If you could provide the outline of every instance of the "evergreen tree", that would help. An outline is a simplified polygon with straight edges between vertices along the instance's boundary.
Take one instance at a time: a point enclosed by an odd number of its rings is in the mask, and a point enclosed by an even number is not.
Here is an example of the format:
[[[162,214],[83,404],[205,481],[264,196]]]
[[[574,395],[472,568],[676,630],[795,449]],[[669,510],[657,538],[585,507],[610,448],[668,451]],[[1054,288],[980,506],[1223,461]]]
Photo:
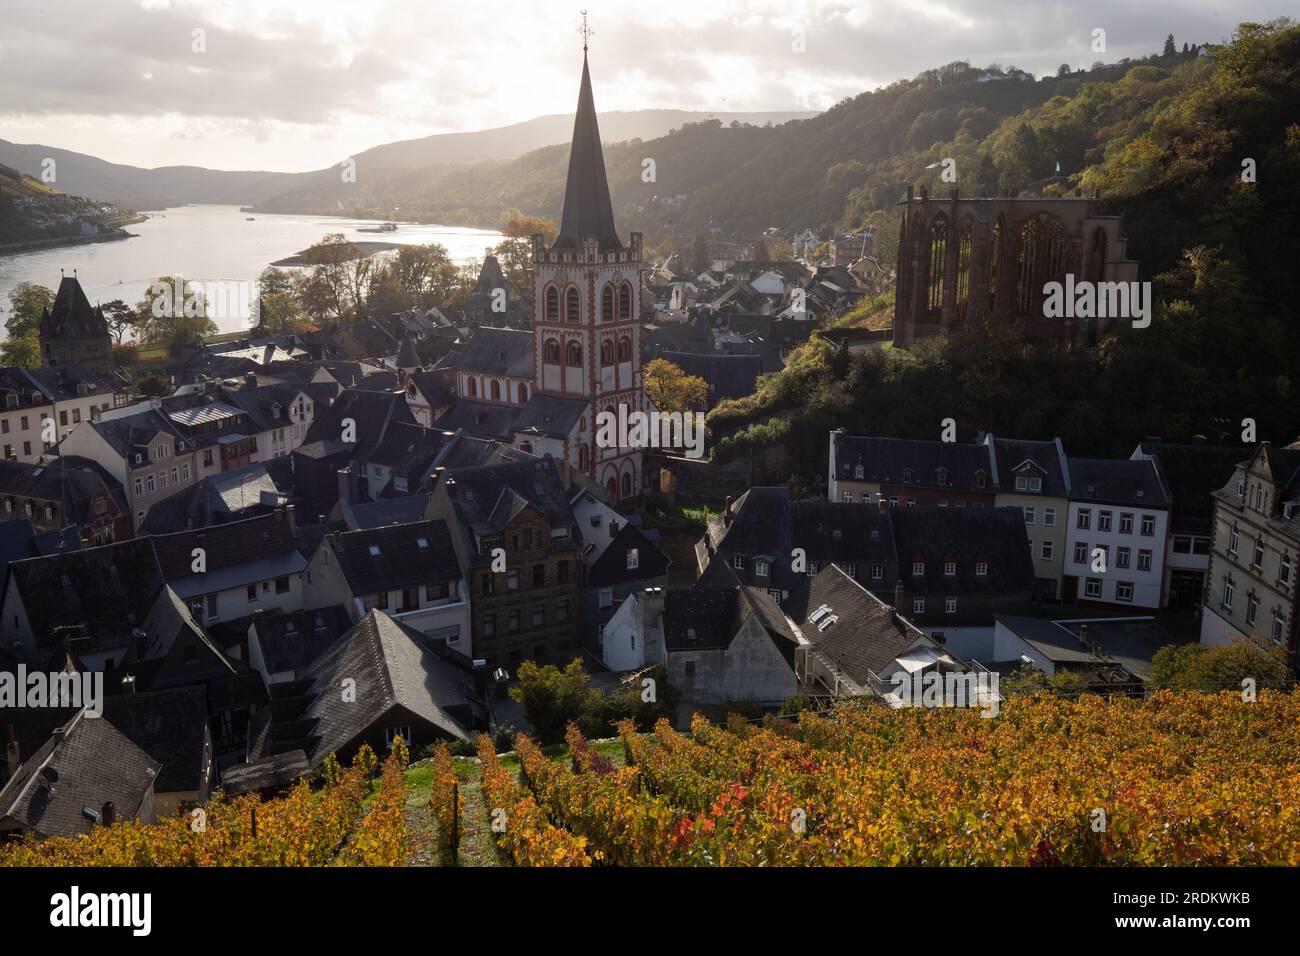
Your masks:
[[[1163,56],[1172,56],[1177,53],[1173,34],[1172,33],[1167,36],[1162,53]]]

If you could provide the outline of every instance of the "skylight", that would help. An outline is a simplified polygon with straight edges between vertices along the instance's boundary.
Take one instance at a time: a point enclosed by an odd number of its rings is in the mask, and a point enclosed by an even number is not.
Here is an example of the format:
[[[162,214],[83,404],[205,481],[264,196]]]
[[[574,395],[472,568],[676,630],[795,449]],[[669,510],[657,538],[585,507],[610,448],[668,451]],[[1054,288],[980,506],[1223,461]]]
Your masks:
[[[369,556],[380,556],[380,547],[377,545],[373,545],[369,546]]]
[[[428,548],[428,542],[426,538],[421,537],[417,539],[417,546],[422,549]]]

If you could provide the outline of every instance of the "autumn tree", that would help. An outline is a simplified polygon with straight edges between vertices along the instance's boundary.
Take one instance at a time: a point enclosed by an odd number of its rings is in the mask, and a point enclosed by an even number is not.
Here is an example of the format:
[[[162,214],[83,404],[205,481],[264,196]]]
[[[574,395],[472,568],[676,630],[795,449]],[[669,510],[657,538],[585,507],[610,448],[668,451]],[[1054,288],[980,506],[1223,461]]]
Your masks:
[[[708,396],[708,384],[706,380],[697,376],[687,375],[680,367],[665,359],[657,358],[646,365],[644,371],[644,382],[646,395],[661,412],[678,412],[700,408],[706,404]]]

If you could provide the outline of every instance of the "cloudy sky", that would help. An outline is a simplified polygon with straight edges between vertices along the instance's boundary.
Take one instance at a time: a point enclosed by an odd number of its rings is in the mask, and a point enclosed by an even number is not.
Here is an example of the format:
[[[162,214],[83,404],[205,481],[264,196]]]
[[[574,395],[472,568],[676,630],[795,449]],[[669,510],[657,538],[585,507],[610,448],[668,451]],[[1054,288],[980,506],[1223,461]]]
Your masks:
[[[1123,0],[573,0],[572,9],[559,0],[5,0],[0,4],[0,138],[72,149],[137,166],[189,164],[228,169],[304,170],[324,167],[372,145],[434,133],[488,128],[573,109],[580,60],[579,9],[586,4],[592,24],[591,61],[598,109],[784,110],[825,108],[846,97],[957,59],[1016,66],[1037,73],[1154,52],[1171,31],[1179,43],[1221,40],[1241,19],[1269,19],[1286,11],[1283,0],[1145,0],[1140,6]],[[1090,50],[1092,29],[1107,30],[1106,54]]]

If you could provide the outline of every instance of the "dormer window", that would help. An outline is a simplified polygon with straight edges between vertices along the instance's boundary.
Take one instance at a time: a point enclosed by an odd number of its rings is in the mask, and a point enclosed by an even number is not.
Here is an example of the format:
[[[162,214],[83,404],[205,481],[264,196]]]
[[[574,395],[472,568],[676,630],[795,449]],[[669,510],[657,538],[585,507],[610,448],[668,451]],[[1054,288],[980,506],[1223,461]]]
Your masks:
[[[864,466],[860,464],[855,466],[854,471],[854,478],[861,481],[864,477]]]
[[[634,570],[639,568],[639,549],[633,548],[626,551],[626,566],[628,570]]]
[[[976,575],[982,577],[987,575],[989,566],[987,560],[981,559],[976,562],[975,567],[975,571]]]
[[[956,575],[957,567],[956,561],[950,558],[944,563],[944,575],[951,577]]]
[[[746,560],[744,556],[738,554],[733,557],[733,568],[736,570],[744,570],[746,565]]]
[[[910,469],[905,469],[903,473],[903,481],[909,483],[914,480],[914,472]]]
[[[754,573],[756,577],[768,577],[770,568],[769,563],[767,560],[760,559],[755,561],[754,568]]]
[[[936,472],[936,484],[940,486],[946,486],[948,473],[946,468],[940,467]]]
[[[986,485],[986,478],[985,473],[977,470],[975,478],[975,484],[977,489],[983,489]]]
[[[922,560],[914,560],[912,567],[912,574],[915,576],[920,576],[925,574],[925,562]]]

